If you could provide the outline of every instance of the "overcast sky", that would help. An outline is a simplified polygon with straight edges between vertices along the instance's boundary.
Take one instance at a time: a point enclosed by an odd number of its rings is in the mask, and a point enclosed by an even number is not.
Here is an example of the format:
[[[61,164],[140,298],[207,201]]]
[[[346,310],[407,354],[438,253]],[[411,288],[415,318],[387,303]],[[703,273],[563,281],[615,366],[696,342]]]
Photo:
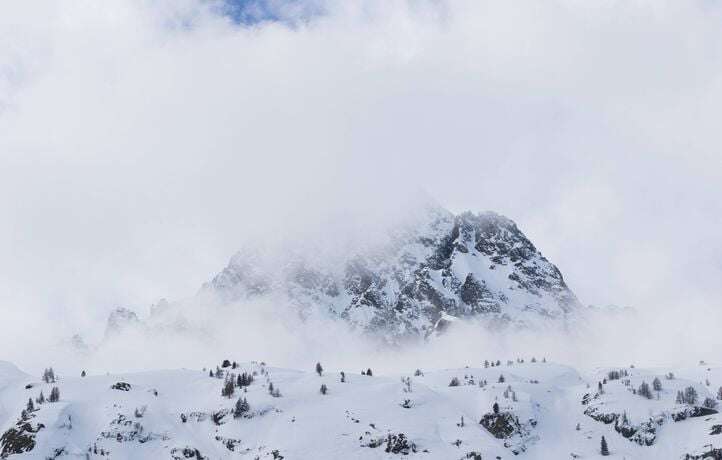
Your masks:
[[[162,296],[175,299],[193,294],[249,237],[264,233],[329,232],[328,216],[363,215],[374,208],[389,212],[409,194],[426,193],[451,210],[494,210],[511,217],[562,273],[584,303],[625,305],[674,317],[718,310],[722,287],[722,4],[714,1],[494,1],[387,0],[275,3],[263,21],[238,21],[221,3],[190,0],[47,1],[0,2],[0,275],[1,345],[15,343],[29,333],[23,325],[42,321],[65,333],[102,324],[110,308],[123,304],[141,310]]]

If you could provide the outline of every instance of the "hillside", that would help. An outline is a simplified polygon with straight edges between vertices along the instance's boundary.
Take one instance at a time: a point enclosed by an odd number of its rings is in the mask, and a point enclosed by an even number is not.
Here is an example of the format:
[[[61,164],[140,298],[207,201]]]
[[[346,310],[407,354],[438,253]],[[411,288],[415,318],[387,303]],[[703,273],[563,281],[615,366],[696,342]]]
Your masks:
[[[486,367],[483,362],[467,368],[438,370],[409,370],[396,375],[364,375],[347,369],[342,383],[340,370],[307,371],[276,368],[258,362],[235,364],[230,361],[208,369],[154,371],[135,374],[68,376],[58,372],[50,383],[2,368],[0,400],[7,415],[0,427],[0,457],[20,460],[25,458],[198,459],[392,459],[406,456],[424,459],[507,459],[516,457],[529,459],[600,458],[600,439],[605,436],[613,459],[675,459],[710,451],[709,444],[718,445],[722,421],[715,409],[703,408],[704,397],[714,398],[722,381],[722,368],[697,367],[688,369],[602,369],[586,374],[560,364],[516,360]],[[659,377],[663,388],[650,399],[635,393],[643,380],[650,383]],[[675,402],[677,391],[693,386],[698,396],[695,402]],[[41,391],[47,399],[53,387],[60,389],[58,402],[35,402]],[[232,394],[228,398],[220,393],[233,373]],[[608,381],[598,386],[614,370],[624,377]],[[247,401],[236,415],[236,404],[241,398]],[[33,408],[27,411],[28,399],[34,399]],[[675,378],[664,377],[671,370]]]

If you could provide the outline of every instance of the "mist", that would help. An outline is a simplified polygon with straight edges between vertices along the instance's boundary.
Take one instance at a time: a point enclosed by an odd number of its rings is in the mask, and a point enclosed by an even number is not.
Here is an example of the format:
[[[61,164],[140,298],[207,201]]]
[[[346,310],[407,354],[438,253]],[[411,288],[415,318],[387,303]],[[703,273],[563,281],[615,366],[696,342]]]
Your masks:
[[[100,370],[200,366],[226,355],[236,360],[264,359],[274,365],[307,366],[321,358],[332,367],[450,366],[531,353],[591,365],[639,360],[654,364],[721,360],[715,346],[722,294],[722,145],[716,120],[722,119],[722,7],[712,2],[610,2],[595,5],[563,0],[549,2],[449,1],[275,3],[276,17],[249,24],[234,21],[220,1],[140,1],[10,2],[0,5],[0,311],[0,357],[37,370],[52,359],[69,368],[91,365]],[[462,324],[433,342],[392,352],[350,333],[342,323],[302,324],[280,310],[284,305],[248,304],[208,323],[215,328],[214,338],[182,337],[155,339],[144,334],[107,342],[91,357],[67,357],[57,344],[79,332],[92,344],[101,344],[108,312],[123,305],[146,317],[157,299],[186,300],[226,264],[231,254],[253,241],[322,241],[330,247],[344,247],[358,235],[375,234],[420,197],[430,197],[453,212],[493,210],[512,218],[549,260],[556,264],[583,304],[632,306],[634,316],[599,318],[570,344],[557,333],[541,337],[519,333],[513,342]]]

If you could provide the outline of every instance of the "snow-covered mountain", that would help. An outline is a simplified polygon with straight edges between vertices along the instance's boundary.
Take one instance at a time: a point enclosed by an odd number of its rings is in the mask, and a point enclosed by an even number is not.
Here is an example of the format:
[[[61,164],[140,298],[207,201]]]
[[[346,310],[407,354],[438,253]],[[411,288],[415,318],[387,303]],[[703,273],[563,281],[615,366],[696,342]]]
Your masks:
[[[257,362],[235,364],[231,359],[213,364],[208,369],[155,371],[117,375],[66,376],[62,372],[47,374],[45,380],[25,374],[10,364],[0,363],[0,459],[113,459],[117,460],[198,459],[265,459],[308,460],[420,458],[432,460],[525,459],[538,460],[602,457],[602,436],[612,459],[717,459],[721,454],[722,419],[716,408],[722,377],[722,368],[702,365],[691,368],[669,369],[606,368],[584,373],[567,366],[541,360],[476,363],[469,367],[440,370],[405,369],[393,375],[335,370],[306,371],[276,368]]]
[[[361,331],[381,334],[393,340],[405,337],[427,336],[451,319],[484,319],[495,323],[532,327],[548,322],[563,322],[578,309],[580,303],[565,282],[559,269],[545,258],[512,220],[492,212],[452,214],[438,206],[427,204],[408,218],[392,227],[372,244],[356,245],[331,257],[324,257],[322,248],[316,251],[289,246],[280,251],[264,251],[255,247],[242,250],[232,257],[228,266],[201,289],[200,298],[214,298],[227,303],[270,297],[289,304],[304,317],[321,314],[343,319]]]

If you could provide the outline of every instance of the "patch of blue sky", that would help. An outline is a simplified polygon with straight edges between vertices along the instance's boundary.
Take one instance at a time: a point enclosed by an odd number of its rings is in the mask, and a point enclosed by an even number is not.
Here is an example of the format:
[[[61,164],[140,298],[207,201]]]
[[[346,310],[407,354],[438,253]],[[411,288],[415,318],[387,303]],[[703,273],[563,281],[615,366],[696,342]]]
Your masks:
[[[252,26],[268,22],[281,22],[289,25],[310,20],[322,14],[324,10],[318,2],[311,0],[222,0],[218,6],[219,12],[228,17],[237,24],[243,26]]]

